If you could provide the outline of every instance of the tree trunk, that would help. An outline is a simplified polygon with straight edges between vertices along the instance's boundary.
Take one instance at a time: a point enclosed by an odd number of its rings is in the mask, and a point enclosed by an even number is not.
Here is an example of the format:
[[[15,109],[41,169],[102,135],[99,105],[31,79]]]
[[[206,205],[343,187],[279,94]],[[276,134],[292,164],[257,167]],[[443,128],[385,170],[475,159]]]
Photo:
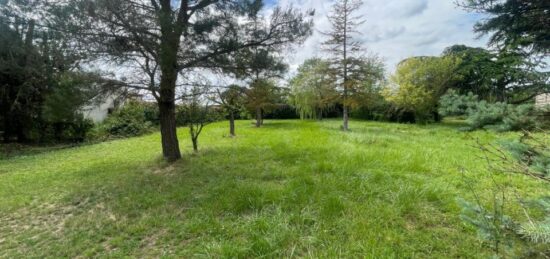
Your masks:
[[[193,149],[196,154],[198,151],[198,137],[194,138],[192,138]]]
[[[167,161],[173,161],[177,160],[181,158],[181,153],[179,147],[179,142],[177,136],[177,130],[175,112],[175,105],[174,101],[159,101],[159,112],[160,120],[161,136],[163,156]]]
[[[230,112],[229,117],[230,134],[231,137],[235,137],[236,136],[235,133],[235,119],[234,112]]]
[[[261,109],[260,124],[262,127],[264,124],[264,111],[265,110]]]
[[[262,123],[262,113],[261,108],[257,107],[259,108],[256,108],[256,127],[261,127]]]
[[[3,128],[4,126],[3,139],[4,143],[9,143],[11,139],[12,135],[12,131],[11,118],[9,114],[8,113],[4,113],[3,116]]]
[[[161,1],[163,5],[159,16],[159,20],[161,31],[159,65],[161,73],[159,95],[158,99],[162,149],[164,159],[171,162],[175,161],[181,158],[181,154],[177,135],[175,95],[176,85],[178,77],[178,59],[179,42],[183,28],[174,25],[170,15],[169,2]]]
[[[344,131],[348,131],[349,129],[349,125],[348,127],[349,121],[348,109],[347,105],[344,105],[343,108],[343,126],[342,130]]]
[[[161,77],[161,86],[159,99],[158,103],[159,107],[160,127],[161,131],[161,137],[163,156],[167,161],[174,161],[181,158],[181,153],[179,147],[179,142],[177,137],[177,133],[175,105],[175,85],[177,78],[177,74],[169,70],[165,71]]]

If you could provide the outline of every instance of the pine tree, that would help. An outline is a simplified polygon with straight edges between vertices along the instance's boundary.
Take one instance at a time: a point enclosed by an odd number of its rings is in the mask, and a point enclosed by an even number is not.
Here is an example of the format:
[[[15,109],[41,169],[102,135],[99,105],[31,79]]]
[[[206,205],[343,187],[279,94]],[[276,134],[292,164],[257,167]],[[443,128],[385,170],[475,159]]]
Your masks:
[[[342,128],[345,132],[349,129],[348,125],[349,119],[349,105],[348,100],[350,93],[349,91],[351,80],[349,80],[349,74],[351,63],[351,59],[360,55],[362,50],[360,42],[353,37],[354,34],[358,34],[357,27],[365,22],[362,16],[357,16],[353,14],[364,4],[361,0],[338,0],[333,6],[332,10],[328,17],[332,27],[332,31],[322,33],[329,37],[323,44],[325,46],[325,50],[331,54],[333,64],[337,70],[340,77],[338,81],[341,86],[341,90],[343,106],[343,124]]]

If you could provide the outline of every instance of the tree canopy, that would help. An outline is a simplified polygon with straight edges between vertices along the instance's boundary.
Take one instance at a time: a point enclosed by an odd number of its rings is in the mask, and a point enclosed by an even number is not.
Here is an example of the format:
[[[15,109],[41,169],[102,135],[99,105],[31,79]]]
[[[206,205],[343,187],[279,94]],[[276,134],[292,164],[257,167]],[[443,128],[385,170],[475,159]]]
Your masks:
[[[464,94],[471,92],[488,101],[494,101],[520,103],[531,100],[535,96],[549,90],[547,82],[549,73],[540,70],[539,64],[526,57],[520,53],[507,51],[492,51],[481,48],[475,48],[462,45],[456,45],[448,48],[444,51],[443,56],[450,57],[454,57],[460,60],[456,71],[460,78],[459,80],[455,80],[452,87]]]
[[[457,78],[455,71],[459,61],[452,57],[414,57],[402,61],[398,66],[395,74],[390,77],[390,86],[384,91],[384,95],[389,101],[406,110],[413,112],[419,121],[429,121],[437,118],[437,104],[440,98]]]
[[[526,48],[528,52],[544,54],[548,54],[550,47],[550,5],[547,0],[461,0],[460,5],[468,10],[482,13],[488,15],[488,19],[482,20],[475,25],[474,30],[482,35],[490,34],[490,45],[498,47],[500,49],[509,49]]]
[[[181,156],[176,131],[175,106],[177,86],[181,84],[192,84],[192,77],[189,73],[196,69],[219,69],[224,65],[221,58],[228,54],[235,53],[254,47],[265,47],[278,48],[301,42],[311,33],[312,24],[308,17],[309,13],[302,13],[291,7],[287,8],[276,7],[269,18],[259,20],[258,15],[263,5],[261,0],[249,1],[227,1],[217,0],[183,1],[159,0],[146,1],[134,0],[121,1],[99,0],[76,0],[59,3],[49,1],[49,13],[47,22],[74,37],[76,45],[90,52],[95,57],[125,65],[129,68],[135,68],[140,73],[127,84],[135,88],[148,90],[157,101],[159,106],[163,154],[167,160],[178,160]]]

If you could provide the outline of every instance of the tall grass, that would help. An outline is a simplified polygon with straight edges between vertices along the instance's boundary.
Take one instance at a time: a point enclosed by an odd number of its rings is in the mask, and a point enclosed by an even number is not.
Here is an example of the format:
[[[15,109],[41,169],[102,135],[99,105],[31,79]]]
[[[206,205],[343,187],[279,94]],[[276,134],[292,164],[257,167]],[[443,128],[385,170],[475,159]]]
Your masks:
[[[461,167],[475,173],[477,188],[482,190],[491,184],[484,175],[485,165],[472,145],[475,137],[487,142],[514,136],[481,131],[470,133],[459,132],[450,124],[423,126],[362,122],[351,122],[352,132],[346,133],[339,131],[340,122],[268,121],[264,128],[255,128],[246,120],[237,123],[238,137],[229,139],[225,122],[209,125],[201,137],[201,148],[199,154],[193,154],[187,130],[180,128],[179,137],[186,154],[184,160],[174,164],[165,164],[160,157],[160,137],[157,133],[137,138],[127,139],[0,160],[0,257],[70,257],[83,256],[118,257],[124,255],[146,257],[364,257],[368,258],[433,257],[484,257],[491,253],[477,241],[475,231],[461,223],[456,197],[470,195],[460,172]],[[519,192],[533,195],[549,192],[543,186],[522,177],[511,177]]]

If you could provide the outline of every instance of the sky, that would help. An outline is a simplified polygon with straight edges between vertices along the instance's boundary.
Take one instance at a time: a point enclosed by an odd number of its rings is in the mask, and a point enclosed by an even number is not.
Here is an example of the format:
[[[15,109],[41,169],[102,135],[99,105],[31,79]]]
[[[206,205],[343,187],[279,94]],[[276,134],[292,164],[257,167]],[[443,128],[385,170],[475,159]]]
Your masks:
[[[487,38],[477,39],[477,35],[473,31],[474,23],[483,18],[479,14],[469,13],[455,6],[454,0],[364,0],[363,6],[357,10],[356,15],[362,15],[366,22],[357,28],[360,34],[356,35],[356,39],[360,40],[369,54],[376,54],[384,59],[388,72],[392,72],[399,61],[412,56],[440,55],[446,47],[456,44],[463,44],[475,47],[486,47]],[[301,46],[297,46],[293,52],[285,55],[290,66],[290,74],[294,73],[299,65],[306,59],[317,56],[322,57],[328,55],[320,49],[320,44],[327,38],[319,32],[330,30],[330,25],[326,16],[331,9],[332,1],[326,0],[267,0],[266,9],[267,14],[276,4],[286,6],[291,5],[302,10],[315,9],[314,21],[315,25],[315,33]]]

